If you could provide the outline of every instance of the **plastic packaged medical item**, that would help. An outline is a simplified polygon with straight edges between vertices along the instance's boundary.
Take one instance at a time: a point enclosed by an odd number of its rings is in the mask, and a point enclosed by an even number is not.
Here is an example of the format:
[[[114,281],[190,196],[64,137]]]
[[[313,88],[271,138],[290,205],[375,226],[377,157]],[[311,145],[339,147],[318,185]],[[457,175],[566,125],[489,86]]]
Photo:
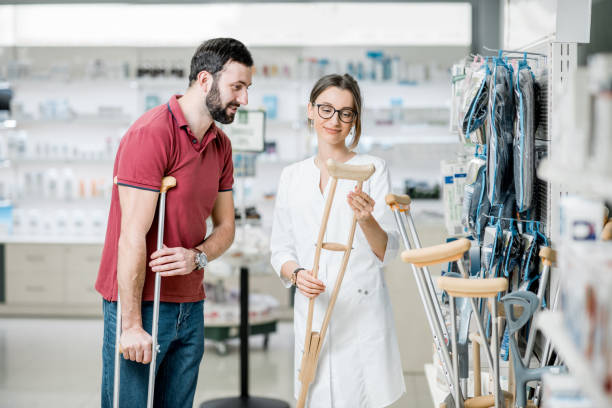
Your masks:
[[[489,125],[491,130],[487,143],[487,194],[492,205],[501,204],[505,193],[512,184],[512,153],[514,114],[514,103],[512,77],[512,69],[500,60],[496,60],[495,66],[489,82],[490,86],[490,118]]]
[[[486,170],[485,166],[486,162],[482,158],[474,157],[468,165],[467,175],[465,183],[464,190],[461,221],[466,231],[475,238],[479,238],[487,222],[484,215],[488,213],[489,208],[486,193],[485,174]]]
[[[443,179],[443,189],[442,187],[445,219],[445,223],[448,234],[452,236],[461,234],[463,231],[461,224],[461,206],[457,204],[456,190],[454,185],[455,162],[441,161],[441,171]]]
[[[485,120],[488,112],[489,96],[489,86],[487,83],[488,76],[485,69],[479,69],[466,79],[461,112],[460,119],[460,127],[462,134],[467,141],[478,144],[482,144],[486,143],[486,139],[484,129]]]
[[[577,196],[566,196],[561,198],[560,203],[560,235],[561,239],[574,241],[597,240],[603,227],[604,211],[605,207],[601,201],[588,199]]]
[[[516,202],[519,212],[523,212],[530,209],[532,205],[535,181],[535,98],[534,77],[528,65],[522,61],[520,61],[516,79],[515,95],[516,111],[515,130],[513,144],[513,164],[514,184],[516,191]]]

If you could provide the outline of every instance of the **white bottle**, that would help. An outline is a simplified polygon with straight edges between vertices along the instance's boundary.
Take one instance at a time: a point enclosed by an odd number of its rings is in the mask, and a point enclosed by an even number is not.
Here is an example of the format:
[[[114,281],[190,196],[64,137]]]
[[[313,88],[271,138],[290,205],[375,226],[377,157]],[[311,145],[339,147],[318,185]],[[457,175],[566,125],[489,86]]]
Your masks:
[[[78,194],[77,181],[73,171],[71,168],[64,168],[62,173],[61,182],[61,188],[60,195],[61,199],[68,201],[76,200]]]
[[[58,199],[60,195],[59,190],[59,175],[58,171],[54,168],[50,168],[45,172],[44,177],[44,194],[45,198],[50,199]]]

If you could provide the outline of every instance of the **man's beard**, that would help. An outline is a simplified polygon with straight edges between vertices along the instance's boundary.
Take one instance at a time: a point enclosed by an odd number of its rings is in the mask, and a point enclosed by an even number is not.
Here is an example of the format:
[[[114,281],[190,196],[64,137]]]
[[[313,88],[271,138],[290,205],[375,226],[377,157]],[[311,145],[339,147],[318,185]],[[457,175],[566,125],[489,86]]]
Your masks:
[[[228,114],[226,111],[228,107],[239,107],[240,105],[236,103],[230,102],[224,107],[221,102],[220,92],[218,87],[217,82],[214,82],[205,100],[206,106],[212,117],[216,121],[223,124],[229,124],[233,122],[235,115],[235,113]]]

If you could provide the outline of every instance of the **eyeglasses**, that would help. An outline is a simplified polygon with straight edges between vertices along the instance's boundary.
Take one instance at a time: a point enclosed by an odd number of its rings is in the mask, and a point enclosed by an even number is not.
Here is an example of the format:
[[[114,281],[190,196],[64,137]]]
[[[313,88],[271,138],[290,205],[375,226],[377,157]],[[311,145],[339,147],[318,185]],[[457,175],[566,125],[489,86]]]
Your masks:
[[[348,108],[337,110],[333,106],[325,104],[318,104],[314,105],[318,108],[318,115],[323,119],[331,119],[336,112],[338,112],[339,120],[345,123],[352,123],[356,116],[356,113],[352,109]]]

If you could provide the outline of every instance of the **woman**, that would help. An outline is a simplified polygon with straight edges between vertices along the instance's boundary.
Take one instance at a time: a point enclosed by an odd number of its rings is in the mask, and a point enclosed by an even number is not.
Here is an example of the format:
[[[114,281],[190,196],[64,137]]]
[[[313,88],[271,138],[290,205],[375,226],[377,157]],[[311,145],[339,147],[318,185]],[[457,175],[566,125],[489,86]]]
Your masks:
[[[286,287],[294,283],[297,288],[294,307],[295,353],[294,392],[297,398],[301,385],[298,376],[303,352],[309,299],[315,298],[313,331],[319,330],[338,274],[343,253],[322,250],[317,280],[312,275],[316,242],[322,219],[324,204],[329,192],[329,175],[325,165],[327,159],[349,164],[374,164],[376,171],[364,184],[361,191],[357,191],[355,181],[339,179],[324,241],[342,243],[347,241],[353,216],[357,217],[358,225],[349,262],[320,355],[315,381],[310,388],[306,407],[375,408],[388,406],[398,399],[405,389],[391,306],[382,270],[383,265],[396,256],[399,245],[392,214],[385,206],[384,196],[390,191],[390,177],[384,160],[371,156],[356,154],[353,150],[357,146],[361,131],[361,97],[358,84],[350,75],[323,76],[312,89],[308,106],[308,118],[317,135],[318,152],[315,156],[289,166],[282,171],[275,207],[271,241],[271,263]],[[346,140],[353,128],[352,143],[347,147]]]

